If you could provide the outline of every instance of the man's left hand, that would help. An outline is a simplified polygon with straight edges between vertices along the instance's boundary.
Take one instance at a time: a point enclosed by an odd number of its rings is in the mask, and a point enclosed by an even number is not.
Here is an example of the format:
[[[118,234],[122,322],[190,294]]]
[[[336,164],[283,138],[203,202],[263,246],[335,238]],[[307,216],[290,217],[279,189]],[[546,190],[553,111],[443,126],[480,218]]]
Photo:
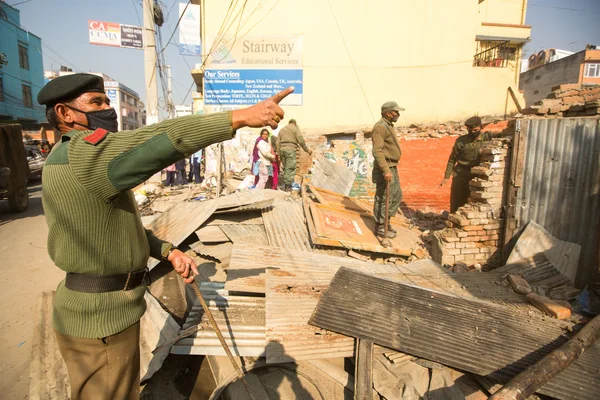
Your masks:
[[[199,275],[196,264],[193,259],[178,249],[174,249],[168,257],[168,260],[172,265],[174,269],[183,279],[188,284],[194,282],[194,275]],[[193,271],[193,274],[190,273]]]

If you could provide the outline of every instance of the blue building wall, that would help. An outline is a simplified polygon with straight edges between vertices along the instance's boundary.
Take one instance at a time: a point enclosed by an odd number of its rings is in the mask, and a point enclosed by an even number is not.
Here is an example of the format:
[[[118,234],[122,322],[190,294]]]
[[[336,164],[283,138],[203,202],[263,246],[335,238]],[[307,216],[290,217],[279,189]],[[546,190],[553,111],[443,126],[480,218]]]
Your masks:
[[[24,120],[28,122],[45,122],[45,108],[37,103],[37,96],[44,84],[42,46],[41,39],[20,27],[20,11],[0,1],[0,53],[4,53],[8,65],[0,65],[0,75],[2,79],[4,99],[0,103],[0,121],[13,120]],[[19,55],[19,43],[27,48],[29,64],[29,69],[20,68]],[[23,84],[31,87],[32,107],[25,107],[23,100]]]

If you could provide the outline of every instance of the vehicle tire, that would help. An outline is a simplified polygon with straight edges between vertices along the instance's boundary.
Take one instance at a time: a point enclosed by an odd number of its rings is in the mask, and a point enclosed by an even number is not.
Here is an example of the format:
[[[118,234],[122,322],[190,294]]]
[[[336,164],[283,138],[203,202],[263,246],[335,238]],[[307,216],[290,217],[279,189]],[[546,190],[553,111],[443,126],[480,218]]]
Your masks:
[[[29,201],[28,196],[28,192],[27,187],[22,187],[11,191],[8,196],[8,201],[9,207],[12,212],[22,212],[27,210]]]

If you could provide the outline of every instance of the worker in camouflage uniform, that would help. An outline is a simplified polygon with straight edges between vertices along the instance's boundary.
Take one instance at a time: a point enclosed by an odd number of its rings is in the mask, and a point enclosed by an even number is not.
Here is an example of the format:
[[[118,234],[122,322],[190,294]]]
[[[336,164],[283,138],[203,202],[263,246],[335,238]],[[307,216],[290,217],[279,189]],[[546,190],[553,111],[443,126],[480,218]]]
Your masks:
[[[277,153],[281,160],[283,175],[284,191],[291,191],[291,185],[294,181],[296,173],[297,156],[296,151],[300,147],[310,155],[312,152],[306,145],[303,137],[295,119],[290,119],[289,123],[279,133],[277,141]]]
[[[442,187],[452,175],[452,179],[450,205],[450,212],[453,213],[459,208],[467,203],[470,193],[469,182],[473,177],[470,169],[474,166],[479,165],[480,161],[480,156],[479,152],[483,142],[491,140],[491,134],[482,132],[482,121],[480,117],[475,116],[468,119],[465,123],[468,131],[467,135],[460,136],[456,141],[450,154],[444,178],[440,184]]]
[[[140,381],[139,321],[146,309],[144,295],[148,281],[147,263],[150,256],[170,263],[188,284],[198,272],[194,261],[171,243],[160,239],[143,227],[132,189],[162,169],[214,143],[231,139],[236,129],[246,126],[257,127],[268,125],[275,129],[284,114],[278,104],[293,88],[280,92],[272,98],[245,109],[205,115],[194,115],[168,120],[132,131],[117,132],[117,115],[105,93],[103,78],[90,74],[75,74],[54,78],[39,92],[38,102],[46,107],[47,120],[62,133],[61,141],[47,158],[43,172],[42,200],[49,230],[47,246],[50,257],[58,267],[66,272],[66,278],[58,286],[54,303],[53,324],[60,352],[66,363],[70,379],[71,399],[139,399]]]
[[[385,225],[388,225],[387,238],[394,238],[397,233],[388,219],[396,215],[402,198],[402,193],[397,168],[401,155],[401,151],[393,125],[399,119],[400,111],[405,111],[396,102],[390,101],[383,104],[381,108],[381,119],[373,126],[372,133],[374,164],[372,174],[372,179],[376,186],[374,205],[375,233],[377,237],[381,238],[385,237]],[[388,181],[390,185],[389,200],[389,214],[386,218],[386,190]]]

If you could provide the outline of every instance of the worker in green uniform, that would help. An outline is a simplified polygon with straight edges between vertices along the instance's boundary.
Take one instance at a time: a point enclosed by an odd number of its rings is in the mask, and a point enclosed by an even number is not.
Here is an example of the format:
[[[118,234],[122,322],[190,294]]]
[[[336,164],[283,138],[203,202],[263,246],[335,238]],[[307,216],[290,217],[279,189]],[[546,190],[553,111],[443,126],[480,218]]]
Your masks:
[[[467,135],[460,136],[456,141],[450,154],[445,174],[440,186],[443,186],[452,175],[452,179],[450,205],[450,212],[453,213],[459,208],[467,203],[470,193],[469,186],[469,181],[474,177],[470,170],[474,166],[479,165],[480,159],[479,151],[483,142],[491,140],[491,134],[482,132],[482,122],[480,117],[475,116],[468,119],[465,123],[468,131]]]
[[[71,399],[139,399],[140,360],[139,345],[139,321],[146,309],[144,295],[148,278],[147,262],[150,256],[171,263],[176,272],[189,284],[198,272],[193,260],[170,243],[160,239],[143,227],[132,189],[155,173],[209,145],[230,139],[236,130],[244,126],[257,127],[268,125],[275,129],[284,114],[278,103],[294,89],[290,88],[249,108],[228,112],[180,117],[131,131],[117,132],[117,115],[105,93],[102,78],[91,74],[74,74],[53,79],[39,92],[38,102],[46,107],[47,120],[62,133],[61,141],[46,160],[43,176],[42,200],[49,230],[47,246],[50,257],[58,267],[66,272],[66,278],[58,286],[54,303],[53,324],[60,351],[67,365],[71,388]]]
[[[283,176],[284,191],[291,191],[291,185],[294,181],[296,173],[297,155],[297,151],[299,147],[306,151],[309,155],[313,153],[307,146],[295,119],[290,119],[289,123],[279,133],[277,141],[277,153],[281,160]]]
[[[385,225],[388,225],[387,238],[394,238],[397,233],[389,221],[390,218],[396,215],[402,198],[402,193],[397,168],[401,155],[401,151],[393,125],[399,119],[400,111],[405,111],[394,101],[388,101],[381,106],[381,119],[373,126],[372,133],[374,164],[372,174],[372,179],[376,186],[373,211],[375,223],[375,235],[382,239],[385,235]],[[389,215],[386,217],[386,190],[388,181],[390,185],[389,200]]]

